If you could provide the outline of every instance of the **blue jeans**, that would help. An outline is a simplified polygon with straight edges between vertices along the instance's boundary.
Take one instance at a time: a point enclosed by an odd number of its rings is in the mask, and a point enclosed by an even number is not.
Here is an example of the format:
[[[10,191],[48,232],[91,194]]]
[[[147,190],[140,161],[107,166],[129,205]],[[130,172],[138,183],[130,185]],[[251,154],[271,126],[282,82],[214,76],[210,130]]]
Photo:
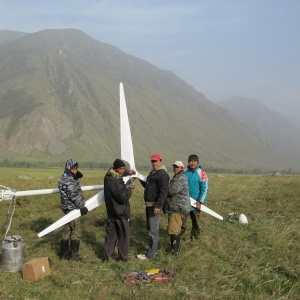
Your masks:
[[[149,238],[149,248],[146,255],[149,259],[155,256],[157,252],[158,248],[159,227],[160,218],[160,214],[155,215],[154,212],[154,208],[156,207],[146,207],[146,213],[147,227]]]

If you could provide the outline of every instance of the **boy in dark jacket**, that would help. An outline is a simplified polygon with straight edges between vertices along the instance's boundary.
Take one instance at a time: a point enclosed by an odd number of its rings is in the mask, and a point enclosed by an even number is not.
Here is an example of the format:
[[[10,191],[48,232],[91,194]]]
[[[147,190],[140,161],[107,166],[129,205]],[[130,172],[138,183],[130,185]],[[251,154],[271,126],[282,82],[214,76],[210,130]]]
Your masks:
[[[88,211],[83,197],[80,182],[80,178],[83,177],[82,173],[78,171],[78,164],[75,160],[69,159],[66,163],[64,171],[58,183],[58,188],[60,192],[61,198],[61,207],[64,213],[67,214],[71,211],[75,209],[80,209],[81,215],[85,215]],[[60,259],[69,260],[69,259],[73,260],[78,261],[82,260],[78,253],[79,253],[80,241],[82,233],[81,222],[80,218],[78,218],[64,225],[62,233],[61,246]]]
[[[126,186],[123,180],[123,176],[135,174],[134,170],[126,171],[125,164],[121,159],[116,159],[113,164],[113,167],[108,170],[104,179],[104,192],[106,209],[108,218],[106,228],[106,235],[104,245],[104,254],[103,261],[109,260],[113,253],[116,245],[118,242],[118,259],[122,261],[128,261],[130,232],[129,228],[130,208],[129,200],[135,186],[132,182],[129,186]]]

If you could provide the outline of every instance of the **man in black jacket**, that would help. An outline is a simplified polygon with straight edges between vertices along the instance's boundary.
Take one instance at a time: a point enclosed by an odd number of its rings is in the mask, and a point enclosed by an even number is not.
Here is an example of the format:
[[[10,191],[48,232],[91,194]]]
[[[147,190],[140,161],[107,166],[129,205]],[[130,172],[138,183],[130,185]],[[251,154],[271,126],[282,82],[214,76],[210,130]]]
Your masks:
[[[137,257],[139,259],[144,260],[155,257],[158,247],[159,225],[161,212],[168,194],[169,180],[169,176],[167,170],[165,166],[162,162],[162,158],[160,154],[156,153],[157,154],[153,154],[151,158],[152,170],[147,177],[146,182],[140,181],[144,188],[144,199],[146,206],[146,215],[147,227],[149,238],[149,248],[146,254],[138,254]]]
[[[127,261],[129,252],[129,244],[130,232],[129,228],[130,208],[129,200],[135,186],[133,182],[128,186],[126,186],[123,180],[123,176],[135,174],[134,170],[127,171],[124,162],[120,159],[116,159],[113,164],[113,167],[108,170],[104,179],[104,188],[105,202],[108,218],[106,228],[106,235],[104,245],[104,254],[103,261],[109,260],[113,253],[116,245],[118,242],[118,259],[122,261]]]

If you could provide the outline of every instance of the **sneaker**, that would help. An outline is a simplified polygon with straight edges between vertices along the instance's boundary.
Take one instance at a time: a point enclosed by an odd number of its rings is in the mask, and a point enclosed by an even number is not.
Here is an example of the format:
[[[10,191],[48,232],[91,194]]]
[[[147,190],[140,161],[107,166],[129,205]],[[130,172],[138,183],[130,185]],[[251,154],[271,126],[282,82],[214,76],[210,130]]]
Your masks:
[[[138,254],[137,257],[138,259],[142,260],[146,260],[149,258],[144,254]]]

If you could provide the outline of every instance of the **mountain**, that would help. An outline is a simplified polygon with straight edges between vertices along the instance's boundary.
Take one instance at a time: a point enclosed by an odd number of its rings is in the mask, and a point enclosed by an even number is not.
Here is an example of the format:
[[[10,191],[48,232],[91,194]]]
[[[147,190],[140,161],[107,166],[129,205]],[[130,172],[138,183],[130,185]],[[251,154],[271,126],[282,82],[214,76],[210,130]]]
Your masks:
[[[27,35],[27,33],[20,32],[16,32],[8,30],[0,30],[0,45],[14,40],[25,35]]]
[[[248,126],[274,149],[282,153],[288,157],[292,157],[296,160],[300,160],[300,128],[297,126],[295,121],[284,116],[270,109],[259,101],[255,99],[240,97],[235,97],[217,103],[242,122]]]
[[[163,70],[143,60],[125,53],[113,46],[96,40],[78,30],[72,29],[45,30],[30,34],[14,33],[0,45],[0,158],[14,160],[61,162],[71,157],[79,161],[91,161],[111,163],[116,158],[120,156],[119,103],[119,83],[123,81],[127,104],[137,167],[149,167],[149,156],[155,152],[161,152],[165,163],[169,168],[176,159],[186,161],[189,154],[194,153],[198,154],[204,167],[225,168],[229,170],[256,169],[268,170],[294,168],[296,164],[294,158],[290,158],[269,146],[267,142],[221,107],[211,102],[201,93],[169,71]]]
[[[294,115],[291,115],[287,116],[288,119],[289,120],[300,130],[300,120],[298,116]]]

